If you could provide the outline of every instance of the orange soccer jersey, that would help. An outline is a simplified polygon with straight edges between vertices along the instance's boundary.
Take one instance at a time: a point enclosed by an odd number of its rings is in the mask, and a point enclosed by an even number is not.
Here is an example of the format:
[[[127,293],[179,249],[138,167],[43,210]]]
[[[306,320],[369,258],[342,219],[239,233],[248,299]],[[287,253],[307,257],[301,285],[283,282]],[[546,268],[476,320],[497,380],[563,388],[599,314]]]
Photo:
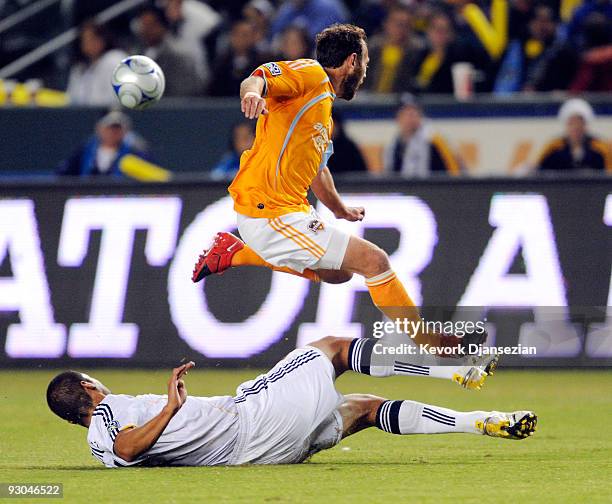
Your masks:
[[[229,188],[236,212],[251,217],[273,218],[291,212],[308,211],[307,192],[313,180],[325,165],[333,150],[331,138],[332,121],[331,117],[332,105],[336,95],[327,75],[320,63],[310,59],[268,63],[260,66],[252,73],[265,79],[264,93],[269,113],[258,118],[254,146],[241,155],[239,171]]]

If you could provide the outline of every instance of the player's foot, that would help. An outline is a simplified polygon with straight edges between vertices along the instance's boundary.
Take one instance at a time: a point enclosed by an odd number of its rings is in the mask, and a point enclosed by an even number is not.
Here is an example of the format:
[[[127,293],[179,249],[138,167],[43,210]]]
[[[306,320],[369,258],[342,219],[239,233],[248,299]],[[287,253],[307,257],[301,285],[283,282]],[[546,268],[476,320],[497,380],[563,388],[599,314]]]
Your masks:
[[[456,373],[453,377],[453,381],[454,381],[464,388],[472,390],[480,390],[482,387],[487,376],[493,375],[499,360],[498,356],[494,355],[495,356],[487,356],[480,359],[477,364],[472,367],[463,375]]]
[[[537,417],[532,411],[517,411],[512,413],[494,412],[483,421],[476,421],[476,427],[485,435],[503,438],[521,440],[533,435],[536,429],[537,423]]]
[[[236,252],[244,248],[244,242],[237,237],[230,233],[224,232],[219,232],[215,237],[210,248],[203,251],[196,264],[192,276],[192,280],[195,284],[200,281],[205,277],[211,274],[221,274],[231,267],[232,258]]]

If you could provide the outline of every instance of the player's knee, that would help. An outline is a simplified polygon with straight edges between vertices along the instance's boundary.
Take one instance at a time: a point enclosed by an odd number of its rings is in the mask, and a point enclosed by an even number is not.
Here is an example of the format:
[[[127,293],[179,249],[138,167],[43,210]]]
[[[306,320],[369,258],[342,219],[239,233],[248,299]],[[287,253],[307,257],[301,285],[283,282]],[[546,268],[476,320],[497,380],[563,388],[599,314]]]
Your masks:
[[[321,350],[333,361],[333,357],[339,353],[342,352],[343,348],[347,343],[347,339],[333,336],[327,336],[309,344],[311,346],[313,346]]]
[[[375,423],[376,415],[378,409],[385,399],[371,394],[350,394],[350,400],[351,406],[356,416],[373,424]]]
[[[374,247],[376,248],[372,248],[368,258],[368,270],[369,276],[375,276],[383,273],[390,270],[391,268],[389,257],[385,251],[378,247]]]
[[[309,344],[309,345],[319,349],[325,354],[332,363],[336,372],[336,376],[340,376],[347,368],[346,362],[348,357],[348,351],[352,339],[332,336],[327,336]]]

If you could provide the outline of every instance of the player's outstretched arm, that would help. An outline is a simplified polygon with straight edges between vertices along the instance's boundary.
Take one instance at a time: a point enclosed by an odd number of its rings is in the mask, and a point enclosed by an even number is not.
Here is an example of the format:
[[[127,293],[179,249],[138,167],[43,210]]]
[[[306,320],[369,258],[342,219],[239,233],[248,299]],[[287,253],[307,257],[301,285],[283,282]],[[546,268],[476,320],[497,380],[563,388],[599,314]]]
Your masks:
[[[262,96],[265,86],[265,82],[263,78],[258,76],[253,75],[242,81],[240,89],[241,109],[247,119],[251,119],[258,118],[260,114],[267,114],[266,101]]]
[[[344,205],[337,191],[329,168],[325,167],[319,173],[312,182],[311,187],[315,195],[327,208],[331,210],[336,218],[343,219],[353,222],[363,220],[366,210],[362,207],[348,207]]]
[[[113,448],[116,455],[128,462],[132,462],[152,447],[157,441],[167,426],[170,421],[186,401],[187,393],[184,382],[181,378],[192,368],[195,366],[195,362],[189,362],[174,369],[168,384],[168,401],[160,413],[144,425],[120,432],[115,439]]]

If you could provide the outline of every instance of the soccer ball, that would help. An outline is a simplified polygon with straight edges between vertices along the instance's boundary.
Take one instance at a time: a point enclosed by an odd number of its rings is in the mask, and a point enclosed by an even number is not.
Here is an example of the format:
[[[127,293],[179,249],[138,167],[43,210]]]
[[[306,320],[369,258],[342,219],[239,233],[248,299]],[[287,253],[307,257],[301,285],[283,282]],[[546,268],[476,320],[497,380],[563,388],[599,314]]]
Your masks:
[[[133,55],[122,60],[115,68],[112,75],[112,86],[121,104],[126,107],[132,109],[143,109],[159,101],[164,93],[165,85],[165,77],[160,67],[151,59],[142,55]]]

